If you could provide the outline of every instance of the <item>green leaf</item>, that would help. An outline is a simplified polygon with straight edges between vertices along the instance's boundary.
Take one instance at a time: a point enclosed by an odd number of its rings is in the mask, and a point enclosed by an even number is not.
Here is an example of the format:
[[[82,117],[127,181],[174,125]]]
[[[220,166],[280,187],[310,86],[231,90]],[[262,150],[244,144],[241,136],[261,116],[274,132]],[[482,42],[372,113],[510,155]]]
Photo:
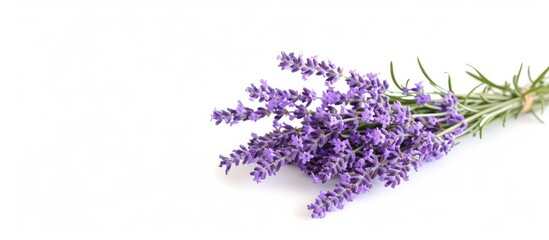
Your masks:
[[[522,112],[520,108],[519,108],[514,115],[514,118],[517,119],[520,115]],[[524,98],[521,105],[522,106],[524,106]]]
[[[541,83],[545,76],[549,71],[549,66],[537,77],[539,78],[536,78],[532,84],[531,88],[530,89],[526,94],[529,93],[534,92],[531,90],[537,86],[537,85]]]
[[[421,71],[425,77],[429,82],[430,84],[439,90],[443,92],[447,91],[446,90],[434,82],[429,76],[422,65],[420,60],[421,59],[417,58],[418,63]]]
[[[466,105],[468,100],[470,96],[475,90],[485,84],[483,83],[480,84],[475,87],[466,95],[464,103]]]
[[[513,76],[513,81],[512,81],[514,86],[515,94],[517,94],[519,96],[523,96],[522,90],[518,84],[518,83],[520,76],[523,65],[522,63],[517,74],[518,75]]]
[[[523,63],[521,63],[519,70],[516,76],[517,79],[521,78],[520,77],[523,66]]]
[[[511,90],[511,86],[510,88],[511,84],[510,83],[506,81],[504,84],[505,91],[509,91],[510,93]]]
[[[530,68],[530,66],[528,66],[527,72],[529,81],[532,82],[533,82],[531,75]]]
[[[450,74],[446,72],[446,73],[448,76],[448,88],[451,93],[454,94],[454,92],[452,86]]]
[[[536,112],[531,109],[530,111],[535,118],[540,122],[543,124],[544,124],[544,121],[535,113]]]
[[[548,87],[546,86],[532,87],[534,86],[533,83],[531,88],[530,86],[530,89],[524,94],[530,94],[528,93],[536,92],[541,89],[546,88]]]
[[[511,109],[508,110],[503,113],[502,120],[502,124],[504,128],[506,126],[506,122],[509,114],[511,110]]]
[[[467,74],[479,81],[485,84],[498,89],[503,90],[501,91],[506,91],[506,88],[503,86],[498,85],[489,80],[483,75],[477,69],[470,65],[467,65],[470,67],[474,69],[478,75],[478,76],[473,73],[466,71]]]
[[[536,94],[540,99],[541,110],[541,114],[544,114],[544,109],[546,104],[546,100],[544,96],[542,96],[544,95],[538,92],[536,92]]]
[[[482,92],[482,93],[487,94],[491,89],[491,87],[489,86],[485,86]]]
[[[392,80],[396,87],[402,91],[403,91],[403,87],[398,83],[395,77],[394,71],[393,68],[393,64],[391,60],[390,65],[390,72]]]

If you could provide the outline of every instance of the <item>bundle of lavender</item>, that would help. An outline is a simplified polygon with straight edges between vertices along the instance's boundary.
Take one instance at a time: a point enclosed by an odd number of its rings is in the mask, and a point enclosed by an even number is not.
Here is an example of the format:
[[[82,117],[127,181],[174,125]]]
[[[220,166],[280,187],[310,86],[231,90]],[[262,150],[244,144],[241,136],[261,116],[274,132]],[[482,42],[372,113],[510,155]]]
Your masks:
[[[326,88],[319,91],[306,88],[299,90],[273,88],[262,79],[259,87],[253,84],[246,89],[250,100],[261,102],[264,107],[255,108],[246,107],[239,101],[236,109],[214,110],[212,117],[216,124],[227,123],[232,125],[242,121],[254,121],[273,116],[273,131],[261,136],[253,134],[247,146],[241,145],[228,156],[221,155],[221,165],[227,174],[233,165],[254,164],[256,168],[250,173],[258,184],[268,176],[275,175],[283,166],[294,165],[310,177],[314,183],[320,182],[325,183],[333,177],[340,179],[333,190],[323,192],[308,206],[313,218],[321,218],[334,209],[340,209],[358,195],[369,191],[375,180],[394,188],[403,180],[408,180],[408,172],[418,169],[422,164],[443,157],[455,144],[456,138],[469,134],[482,134],[482,129],[489,124],[501,120],[504,124],[508,116],[529,112],[539,119],[534,110],[543,107],[549,95],[549,85],[544,82],[549,66],[535,80],[531,77],[529,69],[527,74],[530,81],[527,88],[520,88],[519,83],[522,66],[511,82],[500,85],[489,80],[475,68],[466,74],[481,82],[466,95],[454,94],[449,75],[447,81],[449,87],[445,88],[432,81],[418,59],[420,69],[433,90],[427,91],[420,81],[412,86],[399,84],[395,79],[392,63],[390,69],[392,79],[398,91],[391,91],[387,81],[379,79],[377,74],[362,75],[354,71],[344,73],[343,68],[337,66],[330,61],[321,61],[316,56],[304,59],[301,55],[283,52],[278,57],[280,69],[300,73],[304,81],[314,76],[325,81]],[[345,81],[345,89],[339,89],[335,86],[337,81]]]

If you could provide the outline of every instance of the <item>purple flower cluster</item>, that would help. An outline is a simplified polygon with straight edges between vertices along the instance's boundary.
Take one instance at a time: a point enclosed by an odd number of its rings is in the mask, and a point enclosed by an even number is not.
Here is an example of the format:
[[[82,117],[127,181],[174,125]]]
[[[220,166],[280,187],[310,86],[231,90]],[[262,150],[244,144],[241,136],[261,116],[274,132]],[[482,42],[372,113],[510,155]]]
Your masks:
[[[342,78],[343,70],[341,67],[337,67],[329,61],[318,61],[316,56],[309,58],[304,60],[301,55],[297,55],[297,56],[293,53],[287,54],[282,51],[281,55],[277,58],[280,62],[279,66],[284,70],[288,69],[294,72],[300,71],[302,75],[303,80],[306,80],[309,76],[314,75],[325,77],[326,85],[329,86],[336,82],[341,76]]]
[[[268,176],[274,175],[285,165],[295,165],[312,178],[313,182],[325,182],[337,176],[339,180],[333,190],[322,192],[307,208],[312,211],[312,217],[321,218],[329,211],[343,208],[345,202],[350,202],[359,194],[369,191],[375,180],[393,188],[408,178],[408,173],[413,169],[417,170],[421,163],[437,159],[447,153],[454,144],[454,137],[465,129],[466,125],[462,116],[456,110],[456,98],[448,92],[441,100],[432,100],[419,83],[413,89],[404,89],[404,93],[415,97],[416,105],[429,105],[436,109],[441,109],[433,116],[414,116],[410,109],[387,95],[388,83],[379,79],[377,74],[362,75],[350,70],[347,76],[343,76],[343,70],[329,61],[320,61],[315,57],[305,59],[300,55],[282,53],[278,58],[282,69],[301,73],[303,79],[316,75],[326,80],[326,88],[319,96],[312,90],[305,88],[301,91],[276,89],[270,86],[263,79],[260,86],[252,85],[246,89],[251,100],[264,103],[264,107],[254,109],[243,106],[241,101],[235,109],[215,110],[212,117],[216,124],[223,122],[231,124],[249,120],[255,121],[266,116],[274,115],[274,130],[262,136],[254,134],[247,146],[242,145],[228,156],[220,156],[221,160],[220,167],[225,167],[226,174],[234,164],[256,164],[251,174],[256,182],[260,182]],[[441,136],[436,136],[447,127],[461,122],[461,127]],[[334,83],[343,78],[348,86],[342,91],[335,89]],[[291,120],[300,120],[300,126],[296,127],[279,120],[285,117]],[[311,104],[318,101],[318,107],[312,108]]]
[[[270,87],[265,80],[261,80],[260,86],[258,87],[253,84],[246,89],[249,95],[250,100],[265,103],[265,106],[254,109],[244,106],[239,100],[238,105],[235,109],[219,110],[214,111],[212,118],[218,125],[222,122],[229,123],[232,125],[241,121],[245,121],[249,120],[256,121],[266,116],[273,114],[275,117],[275,123],[280,119],[286,115],[291,119],[298,118],[303,118],[307,111],[307,107],[317,98],[315,92],[304,87],[301,92],[294,90],[283,90]]]

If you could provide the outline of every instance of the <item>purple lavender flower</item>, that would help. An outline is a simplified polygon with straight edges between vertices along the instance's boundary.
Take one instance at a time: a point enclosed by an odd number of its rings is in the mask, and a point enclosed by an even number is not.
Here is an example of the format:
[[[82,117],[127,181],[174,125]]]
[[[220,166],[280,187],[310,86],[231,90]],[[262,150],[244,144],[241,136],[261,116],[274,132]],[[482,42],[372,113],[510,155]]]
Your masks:
[[[291,145],[298,149],[302,149],[303,147],[303,142],[302,138],[296,135],[292,135],[291,138]]]
[[[335,138],[330,141],[330,142],[333,146],[333,149],[335,153],[339,153],[346,149],[348,141],[348,140],[341,141],[339,138]]]
[[[287,54],[285,52],[281,52],[277,59],[280,61],[279,66],[283,70],[290,70],[293,72],[301,71],[302,77],[304,81],[314,74],[315,75],[325,77],[326,85],[329,86],[333,85],[341,76],[343,72],[343,69],[334,65],[334,64],[329,61],[318,61],[316,56],[311,57],[304,60],[302,55],[297,55],[293,53]]]
[[[360,115],[360,121],[365,122],[370,122],[373,116],[373,112],[368,109],[364,109]]]
[[[305,164],[310,161],[313,156],[308,152],[304,152],[299,155],[299,158],[302,164]]]
[[[326,88],[322,91],[322,95],[319,100],[315,91],[305,88],[301,91],[293,90],[284,90],[272,87],[262,79],[259,86],[251,85],[246,89],[250,99],[265,105],[255,109],[246,106],[240,101],[235,109],[215,110],[211,118],[218,124],[223,122],[233,124],[249,120],[255,121],[268,116],[274,116],[274,130],[262,136],[253,135],[247,146],[241,146],[228,156],[220,156],[220,165],[228,173],[233,165],[246,164],[256,165],[250,174],[257,183],[277,173],[283,166],[294,165],[310,176],[313,182],[326,182],[334,177],[339,177],[339,181],[333,190],[322,192],[308,207],[312,212],[312,217],[319,218],[324,217],[327,212],[343,208],[345,203],[351,201],[360,194],[369,191],[374,181],[380,181],[386,186],[395,187],[403,181],[408,180],[408,174],[412,169],[417,170],[422,163],[438,159],[449,151],[455,143],[454,138],[465,130],[467,126],[462,115],[456,109],[457,99],[449,92],[440,100],[433,100],[430,95],[425,93],[421,81],[412,88],[403,88],[404,96],[413,96],[413,100],[407,99],[418,106],[433,106],[438,109],[436,114],[414,115],[407,104],[391,98],[387,93],[389,86],[387,82],[378,78],[378,74],[373,73],[362,75],[353,70],[344,75],[342,68],[327,60],[320,60],[316,57],[304,58],[300,55],[282,52],[278,57],[280,69],[300,73],[304,80],[317,75],[326,82]],[[336,89],[334,83],[340,79],[344,79],[347,85],[345,89]],[[298,119],[297,127],[284,122],[286,118],[295,124]],[[315,101],[319,101],[317,108],[310,107]],[[446,130],[451,125],[453,129]]]
[[[431,101],[431,99],[430,95],[426,94],[420,94],[416,96],[415,101],[416,99],[416,104],[421,105],[423,105]]]

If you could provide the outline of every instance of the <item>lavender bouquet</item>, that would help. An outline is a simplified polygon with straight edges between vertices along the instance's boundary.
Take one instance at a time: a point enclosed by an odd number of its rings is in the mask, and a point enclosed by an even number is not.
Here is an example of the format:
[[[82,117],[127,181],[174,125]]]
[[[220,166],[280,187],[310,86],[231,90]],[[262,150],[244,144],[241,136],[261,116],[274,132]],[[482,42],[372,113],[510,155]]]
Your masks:
[[[282,52],[278,59],[280,68],[301,74],[303,81],[315,76],[325,81],[325,89],[318,91],[306,88],[299,90],[273,88],[262,79],[258,86],[251,84],[246,90],[251,100],[261,103],[264,107],[254,108],[246,107],[239,101],[235,109],[214,110],[212,117],[216,124],[225,123],[233,125],[242,121],[254,121],[273,116],[273,131],[261,136],[254,133],[247,146],[241,145],[228,156],[221,155],[220,165],[227,174],[233,165],[254,164],[255,168],[250,174],[258,184],[268,176],[275,175],[283,166],[294,165],[310,177],[314,183],[320,182],[324,183],[336,176],[339,180],[332,191],[322,192],[307,208],[312,211],[312,218],[321,218],[334,209],[340,209],[358,195],[369,191],[375,180],[394,188],[403,180],[408,180],[408,172],[418,169],[422,164],[443,157],[456,143],[456,139],[467,134],[482,134],[482,129],[489,124],[501,120],[504,124],[508,116],[529,112],[539,119],[534,110],[543,108],[549,95],[549,85],[544,82],[549,66],[537,78],[532,78],[528,67],[527,75],[530,81],[526,89],[519,86],[522,65],[512,81],[499,85],[489,80],[474,67],[468,74],[480,83],[467,94],[462,95],[453,93],[450,75],[447,80],[447,88],[441,86],[431,79],[418,59],[419,68],[434,91],[427,91],[420,81],[409,87],[408,81],[402,86],[395,78],[392,62],[390,66],[391,77],[397,91],[390,91],[388,82],[371,73],[363,75],[353,71],[344,72],[342,68],[327,60],[320,60],[316,57],[305,58],[300,55]],[[345,89],[338,89],[335,84],[339,81],[345,81]]]

